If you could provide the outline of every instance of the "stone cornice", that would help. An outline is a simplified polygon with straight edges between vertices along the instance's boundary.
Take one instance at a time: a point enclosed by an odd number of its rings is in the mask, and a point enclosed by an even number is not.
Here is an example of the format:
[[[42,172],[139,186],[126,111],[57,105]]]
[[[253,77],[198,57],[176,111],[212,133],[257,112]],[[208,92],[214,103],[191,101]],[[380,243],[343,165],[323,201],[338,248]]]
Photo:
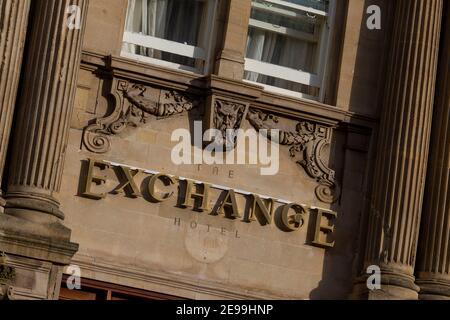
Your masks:
[[[213,75],[208,77],[149,64],[146,64],[128,59],[114,56],[109,56],[93,51],[83,51],[81,65],[82,69],[93,71],[99,69],[113,76],[177,90],[188,90],[194,94],[206,95],[211,92],[219,91],[246,100],[252,100],[252,107],[295,118],[308,119],[322,123],[349,129],[358,129],[369,134],[378,124],[378,119],[365,115],[347,111],[328,105],[317,102],[300,99],[263,91],[261,87],[244,82],[223,78]]]

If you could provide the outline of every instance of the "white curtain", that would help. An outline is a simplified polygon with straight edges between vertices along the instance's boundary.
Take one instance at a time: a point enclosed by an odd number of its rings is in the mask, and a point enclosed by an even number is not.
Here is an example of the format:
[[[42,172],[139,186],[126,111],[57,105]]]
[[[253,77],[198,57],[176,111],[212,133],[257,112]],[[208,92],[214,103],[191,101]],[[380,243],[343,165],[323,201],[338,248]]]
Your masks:
[[[248,37],[246,57],[252,59],[298,70],[304,71],[310,73],[317,73],[317,44],[306,41],[287,35],[261,29],[254,27],[250,27]],[[280,15],[253,9],[251,18],[271,24],[275,26],[282,26],[301,31],[312,35],[317,27],[313,19],[306,16],[297,20],[286,18]],[[308,86],[285,80],[273,77],[269,77],[255,72],[246,72],[245,79],[304,93],[304,89],[308,90]],[[324,1],[306,0],[287,0],[290,2],[306,4],[310,4],[310,2],[322,2]]]
[[[307,72],[315,73],[316,57],[316,45],[314,44],[271,32],[262,30],[255,28],[251,28],[248,36],[247,53],[247,58],[252,59]],[[306,86],[277,78],[275,79],[253,72],[247,72],[245,79],[296,91],[300,91]]]
[[[161,38],[164,38],[165,33],[167,9],[167,0],[129,0],[125,29],[127,32],[140,33],[144,35],[148,35]],[[131,53],[157,58],[161,58],[158,52],[150,48],[146,48],[132,44],[124,43],[124,50]]]
[[[129,0],[127,16],[125,26],[125,30],[129,32],[138,33],[164,39],[196,46],[198,45],[198,38],[204,6],[203,1],[193,0]],[[132,44],[124,43],[123,48],[126,51],[132,53],[183,64],[189,64],[189,58],[184,58],[173,54],[165,53],[150,48],[146,48]]]
[[[266,32],[262,30],[252,28],[249,32],[248,38],[247,49],[247,58],[267,62],[271,62],[274,54],[277,40],[276,34]],[[250,72],[247,76],[247,80],[264,82],[265,77],[253,72]]]

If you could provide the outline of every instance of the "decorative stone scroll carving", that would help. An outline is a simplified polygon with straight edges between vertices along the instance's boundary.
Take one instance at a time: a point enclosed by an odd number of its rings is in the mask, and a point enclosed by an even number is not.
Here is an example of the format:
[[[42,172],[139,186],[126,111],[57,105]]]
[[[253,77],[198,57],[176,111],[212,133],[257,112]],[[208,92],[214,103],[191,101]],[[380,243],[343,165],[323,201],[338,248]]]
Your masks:
[[[161,118],[165,118],[193,110],[201,104],[201,99],[197,99],[189,95],[172,90],[161,90],[139,84],[132,84],[124,80],[113,79],[112,92],[109,94],[113,97],[114,107],[114,111],[106,117],[97,119],[94,123],[85,128],[83,136],[83,142],[85,146],[89,151],[102,154],[108,152],[111,146],[110,136],[119,134],[129,127],[138,127],[147,123],[152,117]]]
[[[15,277],[15,270],[11,267],[7,266],[7,258],[5,253],[1,252],[0,253],[0,282],[7,281],[13,281]]]
[[[15,300],[14,297],[14,289],[12,286],[0,284],[0,301],[5,300]]]
[[[15,270],[11,267],[6,266],[4,265],[0,265],[0,283],[2,283],[14,280],[15,276]]]
[[[14,281],[16,277],[15,269],[11,267],[6,265],[6,256],[4,253],[0,253],[0,301],[3,300],[13,300],[13,288],[11,285]]]
[[[334,171],[327,166],[321,158],[321,154],[324,148],[330,144],[332,131],[331,128],[317,124],[303,121],[298,123],[295,132],[291,132],[280,130],[279,143],[289,147],[290,156],[296,159],[297,164],[304,168],[308,175],[316,180],[319,184],[316,189],[316,195],[319,200],[325,203],[332,203],[336,202],[340,195],[340,188],[337,184]],[[250,109],[247,116],[248,120],[255,129],[260,130],[266,130],[277,129],[273,127],[279,122],[277,117],[263,112]]]

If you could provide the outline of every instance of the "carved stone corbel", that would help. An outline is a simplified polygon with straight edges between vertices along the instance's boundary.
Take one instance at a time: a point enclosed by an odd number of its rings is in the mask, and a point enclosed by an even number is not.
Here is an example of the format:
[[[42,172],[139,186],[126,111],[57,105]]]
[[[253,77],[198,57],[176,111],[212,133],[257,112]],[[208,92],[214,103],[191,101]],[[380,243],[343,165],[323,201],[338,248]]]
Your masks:
[[[125,80],[119,80],[114,78],[112,81],[112,89],[110,93],[114,104],[114,109],[111,114],[103,118],[96,119],[94,123],[86,127],[83,134],[83,142],[85,146],[89,151],[100,154],[108,152],[111,147],[110,136],[121,134],[127,127],[137,127],[147,124],[152,117],[158,119],[165,118],[193,110],[201,104],[201,99],[196,99],[189,95],[173,90],[161,90],[140,84],[132,84]]]
[[[291,158],[296,159],[297,164],[304,168],[308,175],[316,180],[319,184],[315,191],[317,198],[322,202],[331,204],[337,201],[340,195],[340,189],[335,177],[335,172],[326,165],[321,157],[322,152],[324,148],[331,143],[332,129],[322,125],[304,121],[298,123],[295,132],[291,132],[279,130],[279,142],[281,145],[288,146]],[[278,129],[273,127],[278,123],[278,118],[272,115],[256,110],[250,109],[246,118],[257,131]],[[268,135],[269,140],[271,135]]]
[[[212,95],[209,100],[206,117],[205,118],[205,130],[212,129],[219,130],[222,134],[223,141],[227,149],[234,148],[236,143],[235,134],[236,130],[240,129],[248,111],[249,104],[247,103],[227,98]]]

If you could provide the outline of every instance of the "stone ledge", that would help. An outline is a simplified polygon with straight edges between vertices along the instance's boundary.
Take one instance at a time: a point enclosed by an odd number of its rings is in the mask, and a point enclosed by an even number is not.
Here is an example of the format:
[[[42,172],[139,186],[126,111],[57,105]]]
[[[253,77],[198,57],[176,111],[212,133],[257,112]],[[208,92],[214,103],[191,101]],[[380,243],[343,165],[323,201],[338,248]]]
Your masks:
[[[255,107],[266,109],[284,115],[303,118],[306,116],[328,122],[333,123],[345,124],[350,127],[366,128],[370,130],[377,126],[378,119],[365,115],[343,110],[337,107],[321,103],[264,91],[262,87],[244,82],[213,75],[208,76],[180,71],[116,56],[106,56],[98,52],[85,50],[82,55],[81,68],[92,71],[98,68],[114,77],[178,90],[189,90],[191,94],[205,95],[211,90],[225,91],[244,100],[252,100]]]
[[[12,221],[17,219],[3,214],[0,217],[0,252],[46,261],[61,265],[66,265],[70,264],[72,256],[79,250],[79,245],[65,240],[35,235],[28,232],[24,232],[20,231],[20,222]],[[10,228],[11,224],[16,224],[16,228]]]
[[[78,254],[73,260],[72,264],[79,266],[84,277],[94,280],[107,282],[111,282],[111,277],[118,280],[115,284],[130,286],[131,283],[135,287],[143,290],[156,291],[189,299],[198,299],[199,296],[211,299],[242,300],[269,300],[292,299],[285,296],[278,296],[269,292],[239,288],[221,283],[204,280],[197,280],[187,276],[163,273],[152,270],[145,270],[127,265],[114,264],[97,258],[92,258]]]

